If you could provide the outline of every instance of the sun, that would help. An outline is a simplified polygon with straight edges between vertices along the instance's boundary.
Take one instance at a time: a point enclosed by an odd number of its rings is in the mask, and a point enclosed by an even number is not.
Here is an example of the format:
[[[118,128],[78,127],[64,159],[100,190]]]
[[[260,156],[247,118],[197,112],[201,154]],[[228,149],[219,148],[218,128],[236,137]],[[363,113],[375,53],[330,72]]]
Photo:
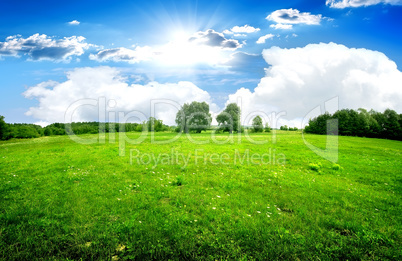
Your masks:
[[[192,32],[181,30],[176,30],[171,32],[171,40],[166,44],[158,48],[158,59],[159,63],[163,65],[174,66],[194,66],[202,64],[211,65],[219,65],[228,58],[228,54],[223,50],[219,48],[210,46],[197,42],[191,40],[194,36],[196,32]]]

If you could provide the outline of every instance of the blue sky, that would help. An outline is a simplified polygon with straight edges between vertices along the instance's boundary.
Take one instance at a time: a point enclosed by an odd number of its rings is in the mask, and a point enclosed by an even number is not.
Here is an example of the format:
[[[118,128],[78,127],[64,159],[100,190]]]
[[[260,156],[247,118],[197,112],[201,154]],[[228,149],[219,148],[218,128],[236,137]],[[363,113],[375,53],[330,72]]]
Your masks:
[[[244,117],[259,110],[269,117],[271,112],[286,112],[285,119],[295,126],[311,110],[335,96],[339,98],[339,108],[394,109],[401,113],[402,21],[402,1],[398,0],[239,1],[16,1],[2,0],[0,6],[0,114],[5,116],[7,122],[34,122],[44,124],[62,120],[68,105],[80,99],[105,97],[117,101],[116,111],[128,112],[136,109],[150,116],[149,101],[154,98],[173,100],[179,104],[196,100],[210,102],[212,113],[218,113],[228,103],[241,99],[244,106]],[[75,120],[97,120],[95,115],[84,110],[77,112]],[[155,114],[169,124],[174,110]]]

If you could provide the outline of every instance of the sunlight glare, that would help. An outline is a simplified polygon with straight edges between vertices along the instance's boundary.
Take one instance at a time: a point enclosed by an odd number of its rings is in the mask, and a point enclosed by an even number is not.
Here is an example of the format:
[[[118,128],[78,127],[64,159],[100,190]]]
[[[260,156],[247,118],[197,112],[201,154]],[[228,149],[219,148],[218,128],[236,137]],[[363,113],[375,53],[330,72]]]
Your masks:
[[[159,55],[159,62],[164,65],[185,66],[194,66],[200,64],[216,65],[221,63],[226,60],[228,55],[222,49],[205,45],[199,43],[191,42],[190,38],[195,34],[186,32],[186,31],[179,30],[172,33],[172,40],[167,44],[159,48],[158,57]]]

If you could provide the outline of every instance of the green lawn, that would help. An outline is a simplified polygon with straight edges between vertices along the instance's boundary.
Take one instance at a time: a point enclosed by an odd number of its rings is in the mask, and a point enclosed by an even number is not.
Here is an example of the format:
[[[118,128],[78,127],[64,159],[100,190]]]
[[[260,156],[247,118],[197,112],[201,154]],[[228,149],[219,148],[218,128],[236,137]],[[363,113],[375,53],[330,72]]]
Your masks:
[[[220,134],[213,138],[221,143],[213,142],[211,133],[193,134],[190,139],[183,135],[173,143],[157,144],[148,136],[143,143],[119,145],[118,134],[114,142],[106,135],[105,143],[79,144],[64,136],[0,142],[0,260],[31,260],[35,259],[58,260],[115,260],[150,259],[219,260],[223,259],[260,260],[272,259],[313,260],[343,259],[356,260],[402,260],[402,212],[401,204],[402,186],[402,142],[396,141],[350,137],[339,137],[339,159],[337,165],[320,157],[305,146],[300,132],[277,131],[275,136],[271,133],[249,135],[254,140],[269,140],[266,144],[259,145],[235,134],[233,143],[223,143],[229,134]],[[306,135],[309,142],[323,148],[326,136]],[[175,133],[156,133],[156,141],[168,140],[174,137]],[[140,133],[126,133],[130,139],[139,138]],[[83,135],[82,138],[95,138],[99,135]]]

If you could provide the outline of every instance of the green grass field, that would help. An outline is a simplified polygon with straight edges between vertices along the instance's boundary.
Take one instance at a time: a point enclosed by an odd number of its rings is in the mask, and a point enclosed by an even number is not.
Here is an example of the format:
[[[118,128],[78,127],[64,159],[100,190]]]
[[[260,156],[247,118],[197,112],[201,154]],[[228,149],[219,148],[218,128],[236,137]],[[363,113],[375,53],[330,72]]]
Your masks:
[[[402,210],[401,206],[402,184],[402,142],[396,141],[350,137],[339,137],[339,159],[336,165],[320,157],[305,146],[300,132],[277,132],[274,139],[273,133],[251,134],[253,140],[270,140],[267,144],[257,145],[243,137],[239,140],[236,133],[233,143],[223,143],[229,134],[220,134],[215,137],[222,145],[212,141],[210,133],[194,134],[190,140],[184,135],[172,143],[156,144],[148,137],[140,144],[126,144],[125,148],[119,147],[118,136],[114,142],[106,136],[105,143],[79,144],[64,136],[0,142],[0,260],[122,260],[143,259],[218,260],[226,259],[247,260],[327,260],[331,259],[368,260],[402,260]],[[309,142],[321,147],[325,146],[325,136],[307,135]],[[175,133],[157,133],[155,139],[159,141],[174,138]],[[126,133],[131,138],[137,138],[140,133]],[[95,138],[99,135],[85,135],[81,138]],[[119,156],[124,151],[126,156]]]

